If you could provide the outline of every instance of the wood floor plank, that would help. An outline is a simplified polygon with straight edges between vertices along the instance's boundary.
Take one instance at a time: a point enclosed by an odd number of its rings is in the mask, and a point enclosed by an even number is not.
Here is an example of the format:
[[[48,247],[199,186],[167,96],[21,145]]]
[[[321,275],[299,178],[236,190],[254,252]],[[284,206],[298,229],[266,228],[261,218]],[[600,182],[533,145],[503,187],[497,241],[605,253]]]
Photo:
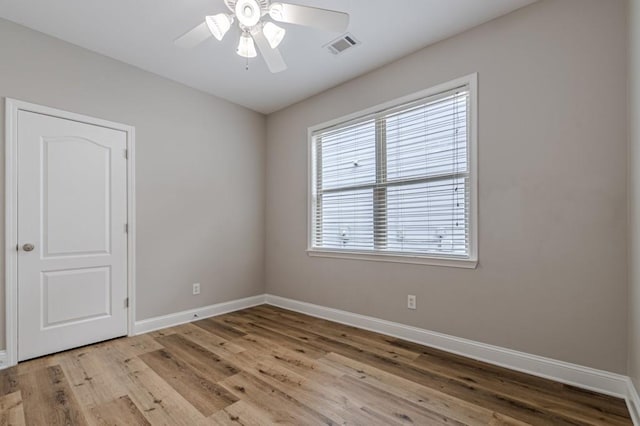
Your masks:
[[[200,373],[202,376],[214,381],[218,381],[232,375],[241,372],[237,367],[219,357],[215,354],[185,337],[177,334],[162,337],[155,339],[173,354]]]
[[[8,368],[9,369],[0,370],[0,397],[17,392],[18,390],[18,367]]]
[[[251,319],[246,317],[242,315],[236,315],[236,312],[232,312],[214,318],[217,322],[222,323],[235,329],[247,333],[251,332],[246,328],[252,321]]]
[[[278,308],[272,309],[272,307],[256,307],[255,311],[259,312],[259,316],[265,320],[274,321],[295,326],[301,328],[341,341],[345,341],[355,346],[360,346],[375,350],[385,356],[390,358],[408,362],[415,360],[422,353],[418,351],[406,349],[392,344],[388,341],[388,337],[383,335],[354,327],[307,316],[300,314],[295,314]],[[239,315],[243,314],[242,310]]]
[[[341,392],[336,392],[337,377],[333,377],[322,384],[308,374],[302,375],[291,370],[268,356],[265,356],[251,362],[245,369],[246,372],[256,377],[288,395],[292,396],[299,402],[307,407],[312,407],[317,412],[342,424],[350,423],[347,419],[353,420],[361,405],[358,401]]]
[[[223,357],[232,357],[236,354],[244,351],[244,348],[235,344],[230,340],[224,339],[203,329],[192,324],[185,324],[176,328],[181,336],[185,337],[205,348],[213,353]]]
[[[12,423],[28,425],[107,425],[111,424],[191,426],[218,425],[261,425],[280,424],[297,425],[334,424],[372,426],[381,425],[540,425],[632,425],[623,400],[502,368],[387,336],[270,306],[264,305],[128,338],[116,339],[25,362],[0,372],[0,425]]]
[[[376,388],[365,383],[359,381],[349,376],[345,376],[336,384],[346,393],[358,395],[358,398],[364,400],[366,406],[375,411],[382,414],[386,417],[402,424],[421,424],[444,425],[456,425],[460,426],[464,423],[455,420],[443,414],[427,409],[402,398],[400,398],[382,389]]]
[[[251,333],[241,338],[243,340],[234,340],[233,342],[246,347],[253,347],[253,345],[263,345],[267,349],[273,347],[273,343],[277,341],[277,345],[301,354],[309,358],[316,359],[323,357],[327,352],[318,346],[301,337],[297,338],[291,337],[269,327],[255,326]],[[253,343],[251,346],[248,342]]]
[[[126,395],[112,401],[92,408],[90,411],[93,416],[96,425],[101,426],[114,426],[118,425],[135,426],[149,426],[151,425],[129,397]]]
[[[289,327],[291,334],[297,334],[304,333],[305,337],[327,352],[335,352],[355,360],[363,360],[373,366],[405,378],[416,381],[424,385],[437,388],[446,393],[462,398],[469,398],[486,407],[496,412],[504,414],[519,420],[529,422],[543,417],[543,421],[559,424],[584,424],[562,414],[550,412],[543,407],[537,407],[533,404],[489,391],[478,389],[466,381],[459,381],[401,362],[329,337],[300,329],[296,327]],[[269,323],[268,327],[282,329],[285,324],[275,324]]]
[[[320,358],[328,352],[321,346],[316,344],[315,340],[317,335],[296,327],[290,327],[284,324],[266,320],[256,317],[256,319],[252,324],[251,332],[248,335],[257,336],[269,340],[274,340],[278,342],[280,346],[284,346],[313,358]]]
[[[479,361],[453,354],[440,350],[393,338],[388,338],[389,342],[395,346],[410,348],[420,354],[421,363],[433,366],[439,365],[448,366],[458,371],[462,374],[469,372],[482,376],[490,376],[504,382],[523,386],[532,391],[554,396],[563,401],[573,403],[607,414],[624,417],[628,415],[628,411],[623,399],[611,398],[597,393],[528,374],[510,370]]]
[[[297,400],[308,407],[312,407],[317,411],[328,417],[338,421],[342,424],[369,424],[373,421],[379,422],[383,418],[385,424],[399,423],[397,424],[411,423],[413,418],[419,424],[458,424],[455,421],[406,401],[396,404],[397,408],[406,404],[405,411],[410,414],[411,418],[403,413],[393,412],[389,415],[382,414],[377,407],[366,407],[367,404],[374,405],[370,400],[363,400],[362,395],[351,392],[345,392],[345,385],[338,379],[343,376],[332,375],[323,377],[324,380],[318,380],[318,375],[314,373],[314,368],[309,369],[301,368],[298,374],[287,368],[295,364],[282,363],[268,355],[252,362],[247,368],[247,371],[274,387],[290,395],[294,395]]]
[[[310,380],[321,385],[329,385],[335,383],[335,379],[344,376],[343,372],[328,365],[321,362],[321,360],[310,358],[301,353],[285,348],[279,347],[275,347],[260,354],[256,354],[252,351],[247,351],[237,355],[235,359],[242,360],[247,359],[246,363],[250,366],[254,365],[263,360],[268,360],[272,363],[277,364]]]
[[[499,424],[517,426],[523,426],[525,423],[490,410],[483,407],[452,396],[431,388],[420,385],[414,382],[346,357],[333,353],[319,361],[328,365],[372,386],[388,391],[397,396],[434,411],[439,412],[466,424]]]
[[[31,425],[48,425],[52,426],[63,425],[88,425],[85,417],[71,390],[63,371],[61,367],[57,365],[38,370],[31,374],[19,376],[19,384],[23,400],[26,423]]]
[[[269,416],[268,414],[256,407],[242,400],[240,400],[219,411],[210,417],[216,425],[225,426],[268,426],[274,424],[268,420]]]
[[[156,351],[147,353],[140,356],[142,360],[205,416],[209,416],[219,410],[239,400],[234,395],[202,375],[198,372],[166,349]]]
[[[530,403],[534,405],[544,407],[549,411],[563,416],[568,419],[573,419],[587,424],[596,421],[612,425],[623,425],[628,423],[623,417],[605,410],[582,404],[577,404],[571,401],[567,401],[562,395],[553,395],[544,391],[532,392],[530,387],[522,383],[508,380],[473,369],[464,369],[454,364],[453,365],[431,358],[421,357],[412,363],[412,364],[424,369],[428,369],[444,377],[448,377],[457,380],[470,382],[475,386],[518,401]]]
[[[141,335],[135,336],[125,339],[116,339],[106,346],[118,349],[118,353],[130,358],[135,357],[150,352],[158,350],[163,348],[152,336],[145,334]]]
[[[343,424],[369,424],[373,421],[384,420],[384,424],[441,424],[458,425],[457,421],[442,414],[431,410],[427,407],[414,404],[410,401],[387,394],[385,390],[377,389],[370,392],[350,392],[344,381],[345,376],[338,377],[332,376],[331,380],[322,382],[310,377],[305,371],[302,375],[293,375],[291,371],[281,365],[273,363],[266,365],[260,365],[259,374],[261,379],[269,378],[281,388],[286,388],[302,402],[330,417],[339,420]],[[379,398],[384,398],[385,402],[381,404],[377,399],[371,397],[371,393],[377,393]],[[382,408],[386,405],[387,411]],[[390,406],[395,407],[391,411]]]
[[[126,394],[126,389],[115,378],[114,372],[105,367],[98,356],[97,351],[83,351],[59,359],[60,365],[68,379],[70,385],[74,395],[81,406],[87,407],[91,407],[105,403],[114,399],[114,395],[120,396]]]
[[[338,424],[336,421],[325,416],[311,408],[303,404],[291,395],[246,372],[232,376],[219,383],[239,398],[245,400],[259,408],[270,416],[269,421],[275,423],[281,424],[298,425],[302,424],[309,425],[333,425]]]
[[[316,360],[307,358],[302,354],[278,347],[265,353],[249,350],[237,355],[234,361],[242,368],[277,388],[295,394],[299,401],[336,420],[342,420],[343,424],[367,426],[377,424],[380,419],[367,413],[366,409],[356,402],[352,396],[340,392],[336,387],[336,379],[344,375],[340,371]],[[386,422],[391,425],[397,423],[391,422]]]
[[[0,397],[0,426],[21,426],[25,425],[24,413],[21,392],[17,390],[17,392],[10,393]]]
[[[333,348],[335,352],[352,359],[359,360],[382,370],[431,388],[437,389],[446,394],[471,401],[476,404],[525,422],[537,422],[560,425],[581,424],[557,414],[548,412],[544,407],[540,407],[492,392],[477,388],[471,383],[460,381],[411,365],[402,363],[357,349],[344,344],[338,344],[330,339],[320,338],[329,347]]]
[[[329,370],[331,374],[326,374],[326,370],[321,362],[310,360],[301,363],[301,354],[288,353],[286,361],[282,362],[282,355],[272,356],[268,354],[257,359],[251,360],[245,368],[255,376],[275,387],[295,396],[300,402],[315,409],[328,417],[338,420],[345,424],[374,424],[383,420],[385,424],[402,423],[411,423],[405,416],[398,414],[395,419],[389,415],[382,414],[375,408],[366,407],[367,401],[362,401],[360,395],[344,392],[344,386],[337,379],[343,375],[333,368]],[[413,406],[409,412],[414,419],[422,422],[427,421],[431,424],[458,424],[455,420],[431,411],[427,405],[408,404]],[[488,420],[493,420],[492,416],[487,416]],[[297,369],[297,373],[288,369]],[[325,369],[325,373],[316,371]],[[451,401],[446,399],[445,405]],[[239,356],[247,355],[244,353]],[[399,400],[402,398],[394,397]]]
[[[225,339],[232,339],[244,336],[246,333],[232,327],[219,322],[212,318],[208,318],[191,323],[194,325],[200,327],[205,330],[209,332]]]
[[[107,348],[99,353],[105,365],[115,376],[118,381],[126,388],[128,395],[152,425],[191,426],[209,425],[214,423],[204,416],[172,387],[158,375],[140,359],[136,357],[128,358],[126,354],[122,353],[116,348]]]
[[[18,376],[41,370],[44,368],[59,365],[59,356],[67,356],[67,353],[65,351],[64,355],[60,354],[55,354],[45,357],[38,358],[23,362],[14,367]],[[69,351],[70,352],[74,352],[77,350]]]
[[[303,341],[320,351],[330,351],[325,344],[317,341],[327,339],[333,343],[346,345],[352,349],[364,351],[401,362],[409,363],[415,360],[420,354],[413,351],[409,351],[394,347],[385,341],[382,335],[377,334],[363,330],[356,331],[354,327],[345,326],[318,319],[308,323],[305,315],[297,314],[298,320],[292,322],[288,319],[294,317],[290,314],[286,317],[278,310],[275,315],[264,314],[264,308],[260,308],[260,314],[253,313],[253,309],[249,312],[243,311],[237,314],[251,318],[252,316],[257,322],[264,323],[264,327],[286,335],[294,339],[298,339]],[[378,336],[373,339],[373,335]]]

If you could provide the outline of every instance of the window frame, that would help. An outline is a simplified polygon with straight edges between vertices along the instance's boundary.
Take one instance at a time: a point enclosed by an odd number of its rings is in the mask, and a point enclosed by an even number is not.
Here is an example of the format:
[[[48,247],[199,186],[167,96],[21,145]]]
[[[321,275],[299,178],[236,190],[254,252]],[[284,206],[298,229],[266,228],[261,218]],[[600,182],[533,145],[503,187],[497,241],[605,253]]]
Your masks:
[[[477,141],[478,117],[477,72],[468,75],[379,105],[325,122],[308,128],[307,143],[308,168],[307,205],[307,247],[306,251],[309,256],[318,257],[417,264],[476,269],[478,262],[478,157]],[[315,226],[314,203],[316,192],[315,179],[317,172],[317,163],[314,152],[313,134],[318,131],[385,110],[400,107],[430,96],[436,96],[444,92],[453,90],[463,86],[468,87],[469,94],[468,115],[468,138],[469,196],[469,256],[441,255],[409,253],[404,254],[367,251],[322,248],[313,246],[313,234]]]

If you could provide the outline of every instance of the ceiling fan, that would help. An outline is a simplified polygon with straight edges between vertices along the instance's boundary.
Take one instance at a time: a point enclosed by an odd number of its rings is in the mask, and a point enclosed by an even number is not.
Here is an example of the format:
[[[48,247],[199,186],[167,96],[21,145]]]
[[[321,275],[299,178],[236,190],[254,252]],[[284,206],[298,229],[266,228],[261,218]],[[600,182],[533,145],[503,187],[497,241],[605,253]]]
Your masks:
[[[222,13],[210,16],[206,16],[205,21],[175,40],[175,44],[181,47],[190,48],[194,47],[212,36],[221,41],[237,19],[241,34],[236,53],[244,58],[253,58],[257,56],[256,45],[271,72],[276,73],[286,70],[287,66],[277,48],[285,34],[286,30],[271,21],[308,26],[334,32],[344,32],[349,24],[349,15],[342,12],[286,3],[272,2],[268,0],[223,0],[231,13]]]

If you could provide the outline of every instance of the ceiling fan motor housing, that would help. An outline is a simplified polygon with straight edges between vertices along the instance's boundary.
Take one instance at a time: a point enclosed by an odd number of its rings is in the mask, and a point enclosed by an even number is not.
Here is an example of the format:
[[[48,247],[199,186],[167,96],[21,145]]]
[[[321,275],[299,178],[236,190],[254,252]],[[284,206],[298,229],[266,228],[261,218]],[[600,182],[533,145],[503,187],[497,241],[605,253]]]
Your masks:
[[[270,0],[251,0],[251,3],[256,3],[260,11],[260,17],[265,15],[269,11]],[[236,10],[237,4],[243,0],[224,0],[224,2],[230,11],[235,14]]]

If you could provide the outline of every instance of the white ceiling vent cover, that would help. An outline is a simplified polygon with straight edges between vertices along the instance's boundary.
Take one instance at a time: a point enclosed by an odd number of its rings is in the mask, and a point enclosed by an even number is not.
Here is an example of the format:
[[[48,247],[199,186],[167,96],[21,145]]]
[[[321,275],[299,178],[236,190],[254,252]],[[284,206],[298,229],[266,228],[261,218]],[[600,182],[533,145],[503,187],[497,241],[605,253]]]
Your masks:
[[[361,44],[352,34],[346,33],[328,44],[324,47],[327,47],[329,51],[335,55],[338,55],[355,46]]]

